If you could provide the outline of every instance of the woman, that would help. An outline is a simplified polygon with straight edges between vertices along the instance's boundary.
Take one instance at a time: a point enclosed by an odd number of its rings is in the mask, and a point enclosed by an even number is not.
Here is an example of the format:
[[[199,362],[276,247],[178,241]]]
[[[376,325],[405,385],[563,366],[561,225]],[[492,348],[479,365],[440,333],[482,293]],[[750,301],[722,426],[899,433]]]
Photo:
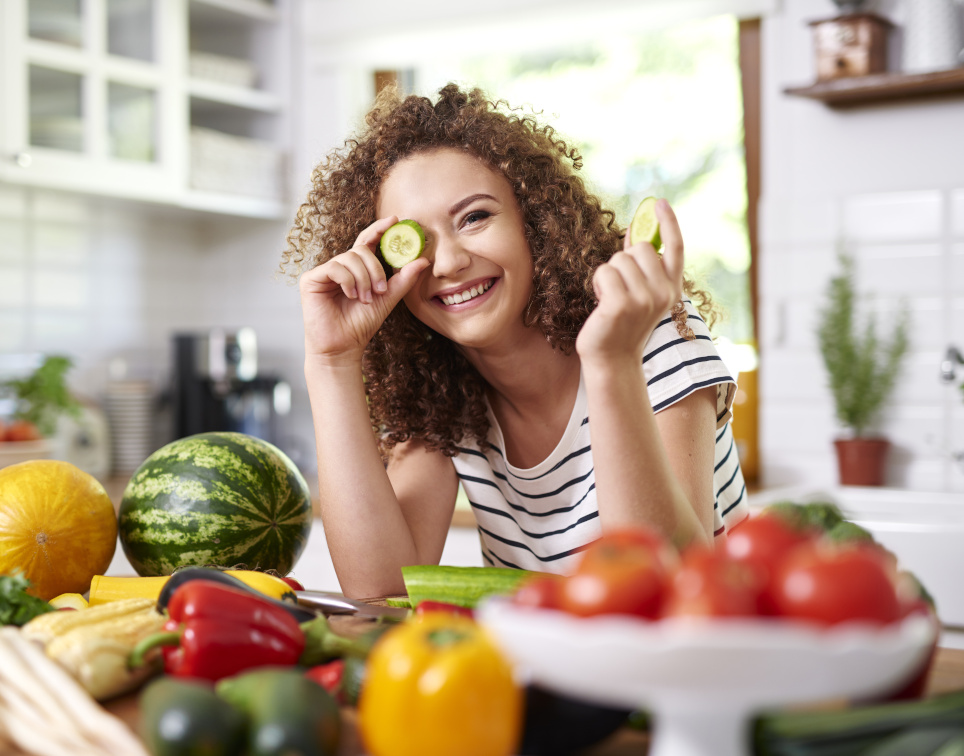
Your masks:
[[[570,570],[579,551],[606,529],[643,523],[681,547],[719,537],[747,514],[743,483],[728,421],[735,384],[712,345],[707,325],[684,293],[683,242],[674,214],[665,200],[656,204],[665,249],[660,257],[649,243],[632,244],[576,174],[582,160],[550,127],[450,83],[435,100],[383,91],[366,120],[366,129],[316,168],[307,201],[300,207],[283,261],[307,270],[300,279],[306,338],[306,376],[316,433],[322,519],[335,568],[345,594],[365,597],[402,592],[401,566],[440,560],[461,480],[479,523],[484,558],[491,564],[559,572]],[[426,233],[423,257],[394,272],[376,256],[380,235],[400,219],[415,219]]]

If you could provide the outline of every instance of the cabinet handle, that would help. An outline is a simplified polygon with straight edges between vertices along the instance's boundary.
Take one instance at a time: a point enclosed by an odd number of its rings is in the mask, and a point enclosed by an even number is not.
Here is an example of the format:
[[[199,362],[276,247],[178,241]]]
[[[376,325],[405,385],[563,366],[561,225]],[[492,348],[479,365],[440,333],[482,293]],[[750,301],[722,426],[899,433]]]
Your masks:
[[[32,157],[30,153],[24,152],[18,152],[13,157],[14,161],[19,167],[26,168],[30,167],[32,163]]]

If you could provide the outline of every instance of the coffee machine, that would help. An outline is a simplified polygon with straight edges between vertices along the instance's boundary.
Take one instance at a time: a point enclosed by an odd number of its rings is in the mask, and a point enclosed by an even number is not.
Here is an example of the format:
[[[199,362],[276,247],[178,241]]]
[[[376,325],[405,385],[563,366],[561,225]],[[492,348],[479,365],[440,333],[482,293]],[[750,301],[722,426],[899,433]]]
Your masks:
[[[174,336],[174,369],[172,393],[172,428],[175,439],[208,431],[238,431],[278,444],[277,420],[290,411],[290,386],[278,377],[258,374],[256,334],[252,328],[241,328],[236,330],[215,329],[200,333],[179,333]]]

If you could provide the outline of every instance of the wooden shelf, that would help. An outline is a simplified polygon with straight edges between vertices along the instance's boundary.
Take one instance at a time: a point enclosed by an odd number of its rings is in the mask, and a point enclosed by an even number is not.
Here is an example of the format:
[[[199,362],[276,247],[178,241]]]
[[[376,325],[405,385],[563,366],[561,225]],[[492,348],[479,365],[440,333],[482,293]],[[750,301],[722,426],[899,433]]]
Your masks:
[[[940,95],[957,94],[964,95],[964,67],[941,71],[916,74],[886,73],[824,81],[809,86],[784,88],[786,94],[818,100],[831,107],[840,108],[856,107],[867,104]]]

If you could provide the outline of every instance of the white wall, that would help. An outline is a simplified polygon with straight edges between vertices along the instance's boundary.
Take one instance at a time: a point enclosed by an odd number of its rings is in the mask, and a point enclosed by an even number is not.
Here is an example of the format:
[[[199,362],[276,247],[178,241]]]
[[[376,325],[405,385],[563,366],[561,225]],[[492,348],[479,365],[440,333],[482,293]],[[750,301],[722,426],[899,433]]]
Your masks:
[[[923,491],[964,491],[964,466],[950,456],[964,450],[964,400],[956,386],[939,381],[939,363],[949,343],[964,347],[964,95],[938,100],[896,102],[850,110],[834,110],[814,101],[786,96],[783,88],[813,82],[815,69],[808,21],[834,15],[834,6],[826,0],[788,0],[763,23],[763,133],[760,278],[761,390],[761,450],[763,482],[768,485],[799,484],[826,486],[837,481],[831,439],[839,432],[816,345],[815,317],[829,279],[836,271],[836,249],[841,244],[856,257],[858,287],[886,322],[903,299],[912,313],[912,348],[894,397],[879,429],[895,443],[887,482],[891,486]],[[879,6],[899,23],[901,6],[897,1]],[[893,53],[893,69],[899,68],[899,46]]]
[[[260,372],[284,376],[294,387],[292,415],[282,424],[282,442],[307,472],[314,469],[313,439],[303,376],[303,335],[297,288],[275,276],[288,223],[205,216],[0,184],[0,354],[53,353],[71,355],[76,365],[67,378],[73,390],[96,401],[103,399],[111,359],[122,358],[128,365],[130,378],[151,380],[159,394],[168,388],[173,332],[253,326],[258,337]]]

